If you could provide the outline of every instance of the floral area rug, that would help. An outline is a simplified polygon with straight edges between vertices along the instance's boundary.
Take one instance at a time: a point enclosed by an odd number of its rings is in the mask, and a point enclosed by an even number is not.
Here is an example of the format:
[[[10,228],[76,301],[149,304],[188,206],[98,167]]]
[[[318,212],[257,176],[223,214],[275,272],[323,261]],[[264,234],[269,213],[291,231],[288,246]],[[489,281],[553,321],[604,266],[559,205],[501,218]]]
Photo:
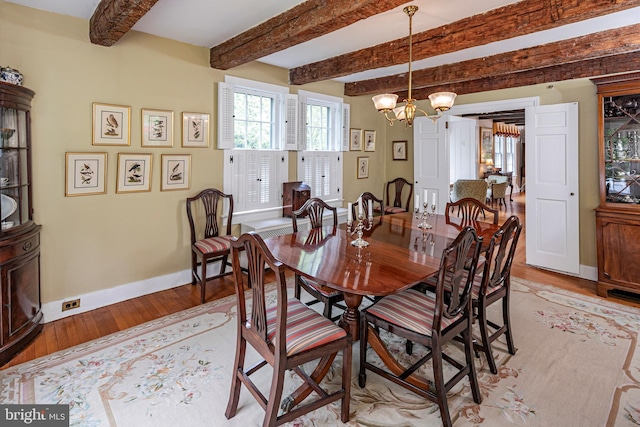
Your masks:
[[[241,393],[238,413],[231,421],[225,418],[235,347],[236,323],[235,298],[231,297],[203,305],[30,362],[0,371],[0,403],[70,403],[70,421],[73,426],[119,426],[261,426],[264,412],[245,388]],[[493,343],[500,372],[492,376],[483,355],[475,360],[484,401],[480,405],[473,403],[467,380],[461,381],[447,396],[455,426],[623,426],[640,424],[640,365],[637,354],[640,311],[627,307],[514,278],[512,293],[512,319],[517,352],[515,356],[508,355],[504,342]],[[358,345],[354,345],[350,426],[439,426],[441,422],[437,406],[367,371],[366,388],[358,387]],[[315,411],[288,424],[292,426],[341,426],[339,403]],[[403,342],[384,335],[391,343],[391,351],[402,358],[421,357],[417,344],[411,357],[406,355]],[[325,380],[329,387],[340,387],[340,359]],[[292,375],[287,380],[285,395],[299,384]],[[269,372],[265,372],[260,381],[266,392],[269,384]],[[451,346],[452,354],[460,350]]]

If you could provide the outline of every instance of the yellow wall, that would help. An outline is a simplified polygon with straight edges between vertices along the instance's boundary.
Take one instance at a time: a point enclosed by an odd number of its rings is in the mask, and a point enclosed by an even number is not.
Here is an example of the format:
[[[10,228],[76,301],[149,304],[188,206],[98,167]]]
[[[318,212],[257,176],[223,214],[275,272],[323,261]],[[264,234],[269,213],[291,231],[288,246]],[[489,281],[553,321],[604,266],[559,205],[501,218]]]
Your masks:
[[[209,68],[209,50],[132,31],[109,49],[89,43],[87,21],[14,5],[0,0],[0,64],[18,69],[24,74],[24,85],[36,92],[32,107],[34,220],[42,226],[42,303],[59,300],[188,269],[190,262],[188,226],[185,211],[185,199],[206,187],[222,187],[222,151],[216,149],[216,83],[224,78],[225,73]],[[344,154],[344,199],[353,201],[364,190],[383,196],[384,182],[399,175],[413,181],[412,131],[399,123],[391,128],[373,108],[369,96],[345,99],[351,106],[351,128],[376,131],[376,152],[348,152]],[[548,97],[539,87],[458,97],[458,103],[465,103],[537,95],[543,96],[543,104],[580,100],[582,169],[581,176],[581,228],[588,244],[594,235],[591,210],[597,197],[595,134],[595,98],[592,88],[568,85],[566,91],[549,92]],[[107,194],[65,198],[65,152],[108,152]],[[92,145],[92,102],[130,105],[131,111],[131,147],[97,147]],[[145,193],[115,194],[117,153],[142,153],[153,153],[152,191]],[[140,108],[167,109],[175,112],[174,148],[142,148],[140,144]],[[160,154],[192,154],[191,190],[160,192]],[[212,123],[209,149],[187,149],[180,147],[181,115],[183,111],[211,113]],[[274,84],[287,85],[287,70],[258,63],[252,63],[229,70],[226,74]],[[291,87],[292,94],[301,89],[342,97],[343,85],[335,81]],[[392,140],[409,140],[408,162],[391,161],[390,145]],[[356,160],[358,156],[370,156],[370,179],[356,179]],[[594,251],[583,251],[582,264],[595,265]],[[291,153],[290,179],[295,179],[295,153]]]

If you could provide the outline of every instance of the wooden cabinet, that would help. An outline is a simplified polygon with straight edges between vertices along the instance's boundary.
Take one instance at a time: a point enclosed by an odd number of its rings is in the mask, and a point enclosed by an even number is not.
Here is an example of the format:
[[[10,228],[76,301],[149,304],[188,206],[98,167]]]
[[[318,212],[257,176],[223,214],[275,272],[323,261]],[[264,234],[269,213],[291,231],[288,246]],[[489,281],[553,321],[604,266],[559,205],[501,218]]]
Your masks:
[[[311,197],[311,189],[306,183],[298,181],[299,182],[287,182],[283,183],[283,217],[292,217],[292,211],[297,210]]]
[[[0,279],[0,365],[6,363],[41,330],[43,317],[41,309],[40,288],[40,226],[33,223],[31,165],[30,105],[35,92],[20,86],[0,82]]]
[[[596,230],[598,257],[598,271],[597,294],[605,297],[610,290],[626,291],[640,294],[640,73],[606,77],[593,80],[597,87],[599,107],[598,129],[599,135],[599,176],[600,204],[596,211]]]

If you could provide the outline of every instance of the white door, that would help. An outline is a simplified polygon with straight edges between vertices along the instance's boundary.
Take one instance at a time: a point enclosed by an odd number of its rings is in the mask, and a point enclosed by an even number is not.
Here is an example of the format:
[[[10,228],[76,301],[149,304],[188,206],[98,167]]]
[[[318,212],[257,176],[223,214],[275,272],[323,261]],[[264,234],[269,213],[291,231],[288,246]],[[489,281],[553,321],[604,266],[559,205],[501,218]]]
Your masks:
[[[531,107],[526,108],[526,161],[527,165],[526,210],[526,263],[532,265],[568,273],[579,274],[579,212],[578,151],[578,103],[562,104]]]
[[[414,195],[414,201],[418,199],[421,206],[425,202],[431,204],[435,197],[438,213],[444,213],[444,207],[449,200],[449,162],[448,139],[446,129],[447,118],[443,117],[434,124],[431,119],[424,117],[419,117],[414,120],[413,128],[414,132]]]
[[[479,133],[476,119],[470,119],[457,116],[449,116],[449,123],[450,169],[450,183],[460,179],[477,179],[478,175],[478,159],[477,154]]]

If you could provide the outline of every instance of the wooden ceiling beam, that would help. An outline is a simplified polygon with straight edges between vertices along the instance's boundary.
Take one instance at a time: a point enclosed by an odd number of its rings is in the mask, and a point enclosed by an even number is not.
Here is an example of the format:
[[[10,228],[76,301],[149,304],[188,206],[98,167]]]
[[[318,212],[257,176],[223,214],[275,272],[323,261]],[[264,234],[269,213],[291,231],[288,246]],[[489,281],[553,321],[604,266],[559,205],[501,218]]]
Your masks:
[[[104,46],[111,46],[119,40],[134,26],[137,21],[149,11],[158,0],[102,0],[97,6],[90,20],[90,27],[89,34],[91,43]]]
[[[441,66],[414,71],[412,75],[412,87],[416,89],[434,85],[450,87],[455,83],[498,76],[574,62],[640,51],[640,24],[628,26],[520,50]],[[393,93],[405,90],[408,85],[408,74],[404,73],[398,75],[355,82],[345,84],[345,95],[354,96],[382,93]],[[418,91],[413,91],[412,95],[414,99]]]
[[[428,95],[434,92],[445,90],[452,90],[460,95],[541,84],[549,84],[556,82],[581,78],[591,78],[613,74],[633,72],[640,69],[640,52],[627,53],[585,60],[526,71],[505,73],[499,76],[487,77],[464,81],[444,86],[433,86],[421,88],[413,93],[415,99],[427,99]],[[398,94],[406,96],[406,92]]]
[[[352,24],[358,21],[389,10],[407,2],[408,0],[309,0],[210,49],[210,67],[224,70],[241,65],[329,33]]]
[[[454,22],[450,24],[413,35],[413,59],[418,60],[453,52],[515,37],[529,34],[639,6],[640,0],[580,0],[525,0]],[[368,70],[408,63],[408,37],[294,68],[289,71],[290,84],[299,85],[336,78]]]

